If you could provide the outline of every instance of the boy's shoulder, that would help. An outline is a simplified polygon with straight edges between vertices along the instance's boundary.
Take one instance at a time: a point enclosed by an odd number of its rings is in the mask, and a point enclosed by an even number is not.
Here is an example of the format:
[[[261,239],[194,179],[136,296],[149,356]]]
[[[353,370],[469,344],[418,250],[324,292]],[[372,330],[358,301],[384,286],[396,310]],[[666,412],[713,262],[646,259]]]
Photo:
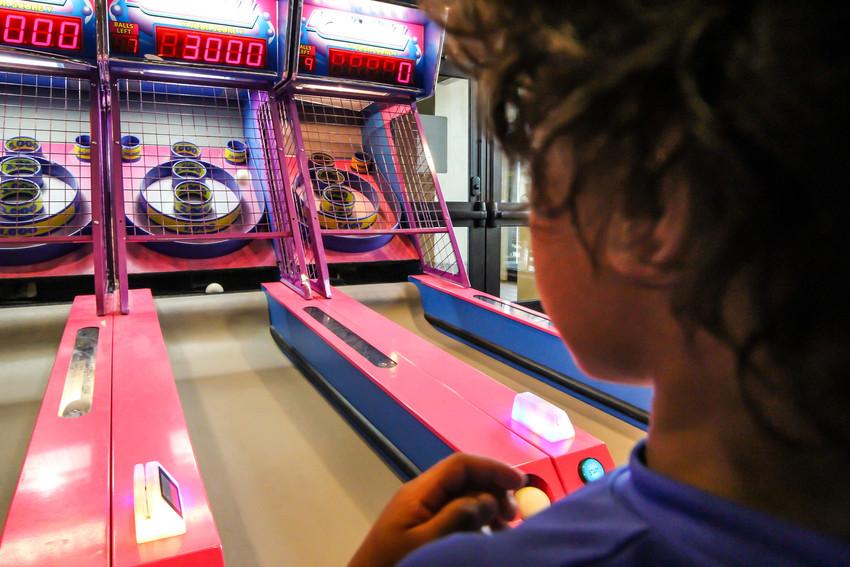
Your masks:
[[[569,567],[578,566],[621,567],[641,565],[689,566],[744,565],[796,566],[809,565],[850,565],[850,545],[742,507],[650,471],[643,462],[643,445],[638,445],[629,466],[615,471],[558,503],[516,528],[491,536],[476,534],[455,535],[417,551],[401,563],[399,567],[450,566],[488,566]]]

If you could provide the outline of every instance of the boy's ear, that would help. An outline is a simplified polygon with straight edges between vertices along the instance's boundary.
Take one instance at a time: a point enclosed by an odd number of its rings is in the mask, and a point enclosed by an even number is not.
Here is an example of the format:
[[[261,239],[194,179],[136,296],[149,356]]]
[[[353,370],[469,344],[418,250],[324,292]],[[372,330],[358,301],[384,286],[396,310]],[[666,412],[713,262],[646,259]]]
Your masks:
[[[688,190],[684,185],[671,183],[661,191],[660,203],[661,213],[657,219],[629,219],[618,213],[613,214],[608,225],[605,252],[607,264],[615,271],[623,276],[651,286],[665,286],[674,283],[680,276],[681,255],[684,248],[689,216]]]

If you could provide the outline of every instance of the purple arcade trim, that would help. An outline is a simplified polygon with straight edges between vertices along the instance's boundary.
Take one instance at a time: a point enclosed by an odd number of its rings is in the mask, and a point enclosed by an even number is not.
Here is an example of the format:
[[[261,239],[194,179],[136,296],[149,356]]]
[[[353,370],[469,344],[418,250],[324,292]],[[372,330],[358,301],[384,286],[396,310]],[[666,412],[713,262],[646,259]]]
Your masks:
[[[268,102],[273,131],[274,151],[278,151],[278,159],[279,173],[283,180],[283,194],[281,199],[280,191],[276,191],[277,200],[281,213],[286,213],[294,242],[292,248],[296,256],[300,274],[305,276],[308,272],[304,245],[297,217],[293,193],[287,168],[287,159],[282,124],[282,118],[279,106],[280,100],[272,95]],[[298,280],[289,279],[287,283],[307,299],[312,299],[312,288],[309,283]],[[281,275],[285,277],[289,275],[284,276],[285,271],[281,269]],[[285,247],[285,242],[280,244]]]
[[[319,293],[328,298],[332,296],[327,259],[319,228],[315,200],[311,198],[305,199],[310,216],[308,220],[308,225],[313,242],[316,264],[319,280],[316,286]],[[312,181],[309,174],[309,166],[305,150],[297,108],[293,94],[288,94],[285,99],[289,116],[291,122],[290,126],[295,139],[296,158],[298,163],[300,172],[305,184],[305,194],[313,195]]]
[[[120,313],[125,315],[129,314],[129,286],[127,268],[127,234],[123,174],[122,168],[115,165],[123,163],[121,143],[120,100],[117,79],[113,78],[110,87],[111,98],[113,102],[107,115],[111,131],[111,178],[112,218],[115,223],[114,234],[115,258],[118,281],[119,305]]]
[[[97,314],[101,316],[105,315],[107,310],[106,302],[108,269],[107,261],[103,187],[101,173],[102,156],[100,152],[102,138],[101,107],[100,94],[97,81],[91,77],[90,88],[90,140],[91,152],[89,165],[91,174],[92,238],[96,304]]]

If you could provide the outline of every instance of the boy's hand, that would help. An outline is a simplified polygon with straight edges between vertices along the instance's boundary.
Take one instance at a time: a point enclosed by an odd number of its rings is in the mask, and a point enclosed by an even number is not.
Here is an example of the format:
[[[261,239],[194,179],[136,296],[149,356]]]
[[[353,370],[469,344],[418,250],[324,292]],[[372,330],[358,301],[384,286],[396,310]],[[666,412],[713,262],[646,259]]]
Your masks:
[[[522,474],[495,460],[456,453],[403,486],[386,507],[350,563],[348,567],[391,567],[411,552],[424,545],[454,532],[478,530],[485,526],[501,530],[516,514],[516,505],[511,492],[523,486],[524,478]]]

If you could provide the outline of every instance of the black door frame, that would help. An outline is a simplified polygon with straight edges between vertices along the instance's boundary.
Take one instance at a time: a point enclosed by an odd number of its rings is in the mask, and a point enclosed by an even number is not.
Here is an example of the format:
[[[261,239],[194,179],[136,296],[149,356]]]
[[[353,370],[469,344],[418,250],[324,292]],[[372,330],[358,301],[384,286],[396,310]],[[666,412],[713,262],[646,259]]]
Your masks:
[[[478,84],[444,57],[440,73],[440,77],[468,79],[470,83],[469,96],[470,119],[469,138],[469,179],[467,201],[451,201],[447,203],[454,227],[469,229],[469,245],[467,269],[472,287],[498,297],[501,291],[501,243],[503,228],[512,227],[526,227],[530,224],[527,205],[501,201],[503,152],[487,133],[477,106]],[[540,303],[532,302],[532,307],[538,307]]]

